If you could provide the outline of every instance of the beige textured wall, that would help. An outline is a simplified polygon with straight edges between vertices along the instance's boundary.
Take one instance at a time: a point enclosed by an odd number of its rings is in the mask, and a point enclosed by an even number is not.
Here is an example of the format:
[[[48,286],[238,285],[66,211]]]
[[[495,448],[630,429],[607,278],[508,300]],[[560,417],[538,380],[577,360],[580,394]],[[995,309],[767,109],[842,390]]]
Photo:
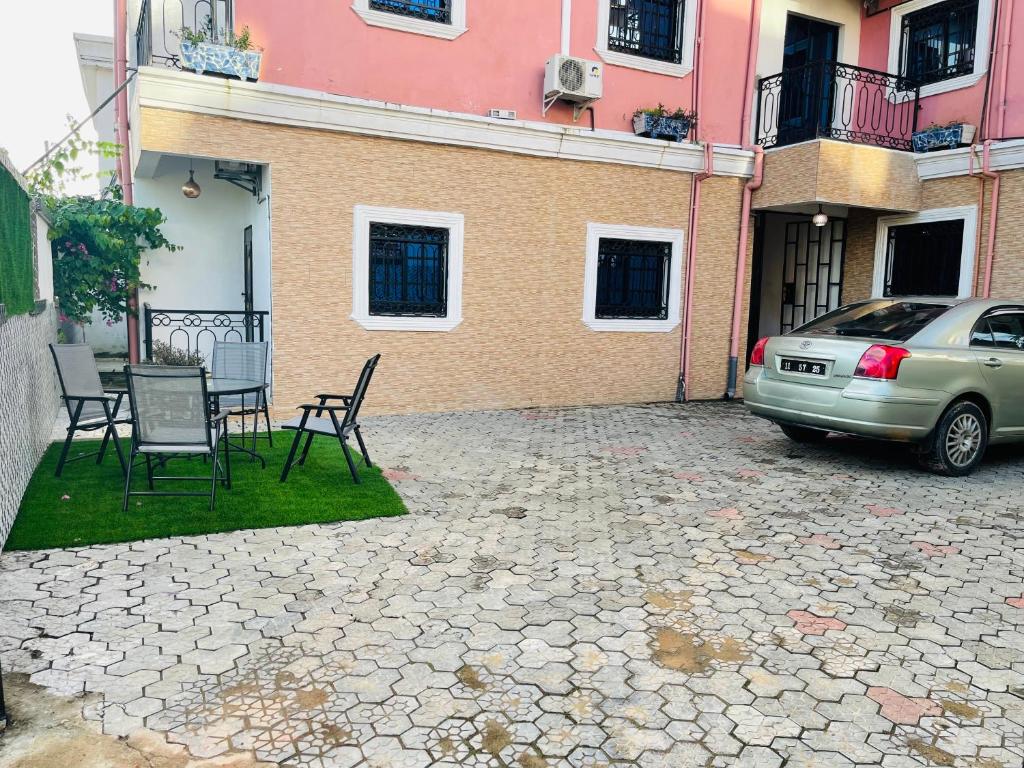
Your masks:
[[[366,407],[369,412],[396,412],[672,400],[676,395],[681,329],[668,333],[593,332],[581,323],[587,221],[686,229],[691,175],[616,165],[535,158],[504,153],[355,136],[147,108],[142,111],[142,149],[270,162],[273,182],[273,272],[276,405],[279,410],[304,401],[319,390],[351,388],[363,359],[378,351],[383,355]],[[462,212],[466,218],[462,325],[449,333],[367,332],[350,319],[352,212],[356,204]],[[724,390],[727,338],[724,306],[731,305],[732,271],[718,262],[734,263],[739,180],[715,180],[706,187],[708,229],[700,261],[708,278],[699,281],[694,361],[709,372],[694,385],[700,397],[719,397]]]
[[[702,182],[697,261],[695,267],[690,387],[687,399],[713,399],[722,397],[726,388],[737,252],[742,195],[744,179],[715,177]],[[746,286],[741,326],[739,380],[742,378],[746,339],[750,275],[750,253],[753,240],[753,226],[749,229]]]
[[[1000,199],[992,277],[992,296],[998,298],[1024,298],[1024,260],[1020,256],[1020,245],[1024,240],[1024,171],[1018,170],[1002,173]],[[845,278],[844,301],[853,301],[869,297],[871,293],[877,217],[881,214],[877,211],[852,209],[850,213]],[[939,208],[978,205],[981,180],[964,176],[925,181],[921,185],[921,210]],[[982,295],[986,252],[988,240],[991,180],[985,183],[977,236],[976,263],[976,295]]]
[[[917,211],[921,205],[921,190],[912,154],[875,147],[828,140],[819,140],[767,151],[765,157],[765,182],[754,194],[753,203],[755,209],[815,202],[898,211]]]

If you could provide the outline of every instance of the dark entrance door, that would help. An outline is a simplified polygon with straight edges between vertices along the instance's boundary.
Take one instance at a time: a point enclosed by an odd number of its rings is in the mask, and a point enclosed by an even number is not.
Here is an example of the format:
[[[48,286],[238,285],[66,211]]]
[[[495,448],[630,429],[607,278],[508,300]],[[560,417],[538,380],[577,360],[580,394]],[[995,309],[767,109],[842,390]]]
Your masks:
[[[830,134],[834,96],[834,64],[836,60],[839,27],[833,24],[789,13],[787,18],[779,112],[779,145],[791,144]]]
[[[254,340],[253,324],[254,320],[253,271],[253,236],[252,225],[245,227],[243,234],[243,297],[245,317],[245,339],[248,343]]]

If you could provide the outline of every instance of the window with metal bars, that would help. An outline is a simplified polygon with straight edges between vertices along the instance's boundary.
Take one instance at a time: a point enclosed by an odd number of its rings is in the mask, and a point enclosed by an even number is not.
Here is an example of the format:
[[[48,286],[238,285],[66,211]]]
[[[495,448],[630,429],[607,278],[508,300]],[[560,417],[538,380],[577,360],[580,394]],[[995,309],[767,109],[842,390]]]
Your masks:
[[[948,0],[904,16],[902,22],[900,59],[901,65],[901,75],[920,85],[938,82],[974,72],[975,49],[978,15],[978,0]]]
[[[950,220],[888,227],[884,296],[957,296],[959,292],[964,219]]]
[[[369,275],[369,314],[379,316],[445,317],[447,313],[447,270],[449,229],[382,223],[370,223]]]
[[[682,35],[684,0],[611,0],[610,7],[608,48],[611,50],[672,63],[680,63],[682,56]]]
[[[369,9],[376,10],[446,24],[451,24],[451,0],[369,0]]]
[[[609,238],[601,238],[599,242],[595,310],[595,319],[664,319],[668,318],[669,290],[672,244],[668,242],[644,241]]]

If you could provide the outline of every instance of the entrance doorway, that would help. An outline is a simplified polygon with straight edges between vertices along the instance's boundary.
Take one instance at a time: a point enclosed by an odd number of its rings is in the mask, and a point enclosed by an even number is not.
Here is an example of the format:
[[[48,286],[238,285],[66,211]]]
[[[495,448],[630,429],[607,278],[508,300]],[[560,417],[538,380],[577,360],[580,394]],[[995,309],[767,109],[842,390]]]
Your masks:
[[[783,71],[780,96],[778,146],[812,139],[820,135],[830,135],[834,98],[834,64],[836,60],[839,29],[838,25],[789,13],[787,19],[783,57]]]

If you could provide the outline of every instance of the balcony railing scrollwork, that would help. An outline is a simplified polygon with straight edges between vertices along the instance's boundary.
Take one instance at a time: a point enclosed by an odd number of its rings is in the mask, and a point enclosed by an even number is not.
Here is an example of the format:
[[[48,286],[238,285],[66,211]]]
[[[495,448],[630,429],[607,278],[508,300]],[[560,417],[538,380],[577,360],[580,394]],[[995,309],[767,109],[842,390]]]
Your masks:
[[[916,129],[919,104],[919,86],[908,79],[886,72],[830,61],[817,61],[759,79],[756,119],[756,142],[765,148],[786,145],[818,138],[825,138],[902,150],[911,150],[911,136]]]
[[[154,341],[161,341],[176,349],[192,354],[198,352],[209,361],[214,341],[264,341],[269,315],[268,311],[216,310],[162,309],[153,308],[148,304],[143,304],[144,350],[147,361],[153,359]]]
[[[183,28],[204,33],[208,41],[218,43],[227,42],[234,27],[234,0],[142,0],[136,30],[136,66],[158,65],[180,69],[180,36]]]

